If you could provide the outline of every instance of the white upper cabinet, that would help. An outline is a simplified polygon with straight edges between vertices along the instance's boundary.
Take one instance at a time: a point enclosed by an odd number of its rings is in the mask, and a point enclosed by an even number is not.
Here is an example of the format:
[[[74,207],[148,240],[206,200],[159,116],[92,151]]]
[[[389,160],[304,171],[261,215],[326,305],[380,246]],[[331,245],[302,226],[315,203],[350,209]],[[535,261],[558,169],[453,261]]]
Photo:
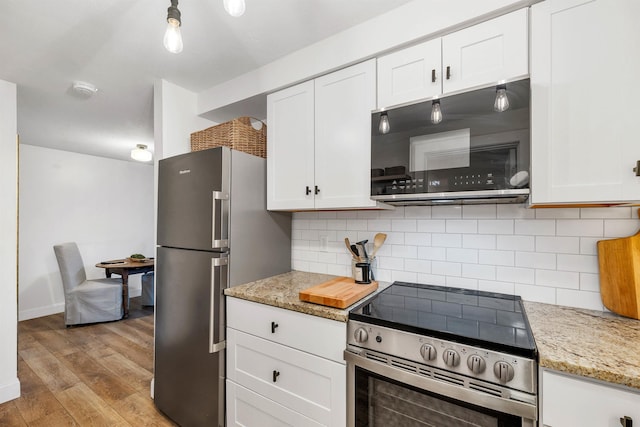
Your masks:
[[[375,109],[376,101],[375,81],[376,77],[375,60],[369,60],[270,95],[267,99],[268,116],[267,199],[267,208],[272,210],[335,209],[370,208],[378,205],[370,199],[370,167],[371,111]]]
[[[527,76],[529,72],[528,63],[528,22],[527,17],[528,9],[525,8],[448,35],[442,38],[443,93],[459,91],[464,89]]]
[[[310,209],[314,207],[313,187],[314,179],[314,85],[313,81],[309,81],[267,96],[267,142],[267,199],[268,209]]]
[[[532,191],[531,200],[533,204],[597,203],[640,201],[640,179],[633,170],[640,159],[640,147],[636,125],[640,112],[640,86],[637,81],[640,74],[640,35],[637,19],[640,14],[640,0],[549,0],[532,6],[531,17],[532,159]]]
[[[484,85],[495,83],[504,80],[512,80],[528,76],[528,9],[525,8],[453,33],[440,38],[431,40],[378,58],[378,108],[384,108]]]
[[[382,108],[400,104],[413,100],[432,97],[441,93],[442,89],[441,76],[441,39],[433,40],[392,53],[377,59],[378,79],[378,107]]]

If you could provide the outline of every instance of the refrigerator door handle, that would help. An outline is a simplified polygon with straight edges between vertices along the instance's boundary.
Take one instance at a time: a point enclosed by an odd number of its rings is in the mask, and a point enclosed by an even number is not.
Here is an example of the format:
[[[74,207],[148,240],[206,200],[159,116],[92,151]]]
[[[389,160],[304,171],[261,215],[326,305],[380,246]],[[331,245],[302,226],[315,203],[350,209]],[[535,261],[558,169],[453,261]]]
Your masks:
[[[228,239],[224,239],[223,233],[226,233],[227,229],[225,212],[224,210],[223,201],[229,200],[229,194],[224,192],[214,191],[212,199],[212,248],[216,249],[229,247]],[[220,204],[220,239],[216,239],[216,225],[217,219],[216,210],[218,201]]]
[[[223,350],[226,346],[226,341],[224,340],[216,343],[216,329],[218,326],[216,321],[221,321],[218,315],[220,311],[220,305],[216,298],[219,292],[221,293],[220,279],[221,275],[217,274],[222,266],[228,265],[228,257],[212,258],[211,279],[211,290],[209,336],[209,353],[215,353]]]

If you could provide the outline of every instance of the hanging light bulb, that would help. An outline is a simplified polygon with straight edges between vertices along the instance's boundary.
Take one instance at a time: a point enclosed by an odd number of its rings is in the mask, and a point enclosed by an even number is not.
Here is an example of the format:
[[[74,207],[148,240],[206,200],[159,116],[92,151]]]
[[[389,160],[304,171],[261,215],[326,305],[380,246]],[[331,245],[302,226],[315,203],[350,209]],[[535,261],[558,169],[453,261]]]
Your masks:
[[[494,104],[494,110],[498,112],[503,112],[507,110],[510,106],[506,91],[506,85],[498,85],[496,88],[496,96]]]
[[[131,158],[138,161],[145,162],[150,161],[152,158],[152,154],[151,152],[147,150],[147,146],[143,144],[138,144],[135,149],[131,150]]]
[[[234,17],[238,17],[244,14],[245,10],[245,0],[223,0],[224,8],[230,15]]]
[[[380,116],[379,127],[379,131],[381,134],[385,134],[389,133],[390,129],[390,126],[388,118],[387,112],[383,112]]]
[[[440,106],[440,101],[435,99],[432,103],[431,118],[431,122],[434,124],[439,124],[442,120],[443,118]]]
[[[163,40],[165,48],[172,53],[180,53],[183,49],[183,43],[180,30],[181,22],[181,14],[177,7],[178,3],[178,0],[171,0],[171,5],[168,9],[167,20],[167,28]]]

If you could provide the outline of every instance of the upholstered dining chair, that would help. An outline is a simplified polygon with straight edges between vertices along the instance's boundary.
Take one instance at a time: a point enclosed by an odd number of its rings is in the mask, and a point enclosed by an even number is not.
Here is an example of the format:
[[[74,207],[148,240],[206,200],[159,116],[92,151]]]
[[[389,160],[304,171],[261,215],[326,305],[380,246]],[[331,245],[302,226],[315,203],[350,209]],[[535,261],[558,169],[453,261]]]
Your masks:
[[[121,319],[123,315],[122,300],[122,279],[112,279],[108,278],[87,280],[84,264],[76,242],[69,242],[53,246],[58,263],[63,284],[65,300],[65,310],[64,317],[66,326],[117,320]]]

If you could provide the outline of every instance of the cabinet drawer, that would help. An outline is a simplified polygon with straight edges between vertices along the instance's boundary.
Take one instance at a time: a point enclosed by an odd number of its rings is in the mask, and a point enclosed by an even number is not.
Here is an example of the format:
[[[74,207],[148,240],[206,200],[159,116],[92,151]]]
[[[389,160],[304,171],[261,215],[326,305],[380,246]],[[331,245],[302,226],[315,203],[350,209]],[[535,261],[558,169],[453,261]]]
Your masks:
[[[260,337],[304,351],[344,364],[343,354],[346,344],[346,323],[327,319],[236,298],[227,298],[227,326]]]
[[[227,396],[226,400],[227,416],[227,426],[245,426],[249,427],[256,426],[283,427],[320,427],[322,425],[306,417],[232,382],[227,380]]]
[[[325,425],[341,425],[345,422],[346,382],[346,367],[340,364],[285,346],[229,328],[227,332],[228,357],[227,362],[227,378],[253,391]]]

